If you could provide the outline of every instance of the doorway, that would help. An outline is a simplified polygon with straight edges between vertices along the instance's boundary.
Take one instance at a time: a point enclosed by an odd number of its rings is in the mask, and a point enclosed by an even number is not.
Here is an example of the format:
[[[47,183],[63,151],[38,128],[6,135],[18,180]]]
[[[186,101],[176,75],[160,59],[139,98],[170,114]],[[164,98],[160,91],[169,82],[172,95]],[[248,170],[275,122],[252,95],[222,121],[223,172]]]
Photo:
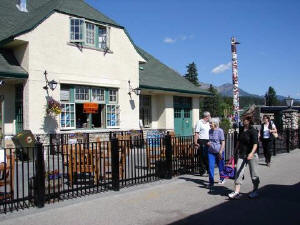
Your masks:
[[[176,136],[191,136],[192,134],[192,115],[191,117],[192,111],[192,99],[189,97],[182,97],[174,96],[174,129]]]

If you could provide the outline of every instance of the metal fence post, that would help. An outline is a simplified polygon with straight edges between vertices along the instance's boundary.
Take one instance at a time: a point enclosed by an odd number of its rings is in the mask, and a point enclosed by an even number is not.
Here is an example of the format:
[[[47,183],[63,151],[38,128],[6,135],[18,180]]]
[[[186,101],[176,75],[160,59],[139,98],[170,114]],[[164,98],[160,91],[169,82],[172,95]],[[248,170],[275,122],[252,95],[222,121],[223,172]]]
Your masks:
[[[286,129],[286,145],[287,151],[289,154],[290,150],[290,129]]]
[[[40,142],[39,138],[37,138],[37,142],[35,145],[35,150],[36,152],[35,157],[36,155],[35,163],[36,175],[34,181],[34,197],[35,205],[39,208],[40,208],[44,207],[45,199],[45,168],[44,161],[43,146]]]
[[[116,137],[112,137],[111,142],[111,157],[112,175],[112,187],[114,191],[118,191],[120,190],[120,186],[119,169],[119,162],[120,164],[119,157],[119,151],[118,140]]]
[[[171,179],[172,177],[172,152],[171,137],[168,133],[165,137],[166,153],[166,168],[167,166],[166,171],[167,169],[166,173],[166,177],[164,178],[168,179]]]
[[[273,143],[273,156],[276,156],[276,138],[274,138]]]

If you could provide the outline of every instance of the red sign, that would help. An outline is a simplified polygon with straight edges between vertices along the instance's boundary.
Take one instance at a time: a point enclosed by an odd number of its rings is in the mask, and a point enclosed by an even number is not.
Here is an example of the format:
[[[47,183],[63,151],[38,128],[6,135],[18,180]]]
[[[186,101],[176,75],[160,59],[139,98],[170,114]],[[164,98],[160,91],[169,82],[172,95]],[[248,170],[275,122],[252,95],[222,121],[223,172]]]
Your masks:
[[[98,104],[96,103],[84,103],[83,106],[83,112],[85,113],[89,113],[94,114],[98,112]]]

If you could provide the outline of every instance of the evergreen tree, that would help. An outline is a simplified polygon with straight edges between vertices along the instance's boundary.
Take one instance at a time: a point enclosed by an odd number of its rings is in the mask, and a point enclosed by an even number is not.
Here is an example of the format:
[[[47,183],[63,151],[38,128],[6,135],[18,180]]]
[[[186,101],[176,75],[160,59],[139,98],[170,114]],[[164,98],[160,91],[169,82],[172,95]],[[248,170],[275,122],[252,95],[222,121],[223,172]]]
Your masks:
[[[200,86],[198,78],[198,74],[197,70],[196,65],[193,61],[192,63],[187,66],[186,65],[187,71],[187,72],[184,76],[184,77],[195,85],[198,86]]]
[[[214,95],[211,97],[205,97],[203,103],[203,110],[206,111],[210,112],[210,113],[212,117],[217,117],[222,115],[222,109],[220,108],[220,104],[221,100],[220,96],[217,91],[213,86],[214,85],[210,85],[208,91]]]
[[[266,106],[274,106],[279,105],[279,101],[276,96],[276,92],[274,88],[270,86],[266,94],[265,93]]]

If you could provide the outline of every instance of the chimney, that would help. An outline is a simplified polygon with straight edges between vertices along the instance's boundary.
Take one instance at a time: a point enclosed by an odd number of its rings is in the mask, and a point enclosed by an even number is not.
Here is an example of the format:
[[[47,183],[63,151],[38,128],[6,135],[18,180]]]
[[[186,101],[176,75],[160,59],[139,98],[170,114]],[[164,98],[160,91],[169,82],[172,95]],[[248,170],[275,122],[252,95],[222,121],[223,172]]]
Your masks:
[[[27,7],[27,3],[26,5],[27,1],[26,3],[27,0],[17,0],[17,4],[16,7],[17,7],[19,11],[24,12],[28,12]]]

